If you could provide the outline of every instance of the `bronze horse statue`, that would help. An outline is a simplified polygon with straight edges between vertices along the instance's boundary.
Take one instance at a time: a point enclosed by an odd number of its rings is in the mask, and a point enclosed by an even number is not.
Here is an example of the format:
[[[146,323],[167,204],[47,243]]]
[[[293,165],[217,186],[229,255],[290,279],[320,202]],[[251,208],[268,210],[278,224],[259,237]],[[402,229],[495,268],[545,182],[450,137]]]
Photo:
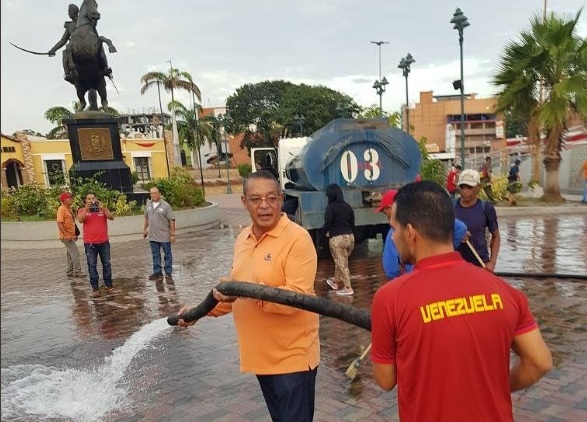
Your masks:
[[[100,96],[102,109],[107,112],[108,106],[105,76],[112,79],[112,72],[108,65],[104,50],[103,43],[108,44],[110,53],[117,52],[109,39],[99,36],[96,27],[100,16],[96,0],[83,0],[77,19],[76,25],[70,37],[69,46],[71,53],[72,75],[71,82],[75,87],[82,111],[87,106],[85,95],[88,91],[89,110],[98,110],[97,95]]]

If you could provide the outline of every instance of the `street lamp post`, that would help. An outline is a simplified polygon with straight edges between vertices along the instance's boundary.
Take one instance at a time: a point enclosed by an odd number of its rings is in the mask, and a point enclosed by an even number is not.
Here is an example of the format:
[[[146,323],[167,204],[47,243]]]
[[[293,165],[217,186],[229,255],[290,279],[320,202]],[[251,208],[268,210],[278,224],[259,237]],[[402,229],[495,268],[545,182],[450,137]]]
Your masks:
[[[454,24],[453,29],[457,30],[459,35],[460,57],[460,80],[452,83],[455,89],[460,89],[461,115],[460,131],[461,151],[461,167],[465,169],[465,139],[464,116],[464,88],[463,65],[463,36],[464,28],[470,25],[467,18],[461,10],[457,8],[450,23]]]
[[[371,41],[372,44],[376,44],[378,47],[378,53],[379,61],[378,59],[379,75],[379,79],[375,81],[373,87],[376,91],[377,95],[379,95],[379,100],[380,116],[383,116],[382,101],[382,96],[385,91],[385,86],[389,83],[385,77],[382,78],[381,69],[381,44],[389,44],[389,42],[383,41]]]
[[[232,192],[230,178],[230,158],[228,150],[228,140],[225,132],[223,132],[224,134],[225,148],[225,152],[227,175],[227,194],[231,194]]]
[[[411,70],[411,66],[415,61],[411,54],[409,52],[406,57],[401,59],[398,68],[402,69],[403,76],[405,77],[406,84],[406,104],[405,108],[406,114],[406,131],[409,135],[410,131],[409,114],[409,105],[408,82],[408,76]]]
[[[230,162],[228,148],[228,140],[226,134],[225,127],[226,115],[221,114],[216,117],[216,121],[218,130],[218,138],[222,137],[224,142],[225,155],[227,176],[227,189],[226,193],[231,194],[232,192],[230,180]],[[221,141],[222,140],[218,139],[218,163],[219,177],[220,175],[220,159],[222,155]]]

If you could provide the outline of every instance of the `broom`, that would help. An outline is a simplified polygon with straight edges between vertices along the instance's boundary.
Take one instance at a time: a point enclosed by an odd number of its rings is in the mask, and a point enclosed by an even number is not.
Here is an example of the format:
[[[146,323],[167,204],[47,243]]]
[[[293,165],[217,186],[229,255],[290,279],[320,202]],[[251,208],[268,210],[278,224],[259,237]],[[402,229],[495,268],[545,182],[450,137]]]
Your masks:
[[[369,352],[371,348],[371,344],[369,344],[369,345],[365,350],[359,357],[355,359],[347,369],[345,373],[346,377],[351,381],[355,379],[358,372],[360,366],[362,362],[365,358]]]
[[[484,268],[486,267],[484,262],[482,260],[473,246],[470,242],[471,241],[467,240],[466,243],[469,248],[477,260],[480,264],[482,268]]]

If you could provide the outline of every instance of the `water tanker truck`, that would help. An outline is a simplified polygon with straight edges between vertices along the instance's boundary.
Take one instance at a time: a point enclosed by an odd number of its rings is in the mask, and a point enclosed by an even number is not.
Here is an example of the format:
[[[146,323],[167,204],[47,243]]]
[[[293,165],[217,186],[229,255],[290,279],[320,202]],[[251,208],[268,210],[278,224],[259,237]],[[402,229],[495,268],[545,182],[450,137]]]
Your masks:
[[[279,139],[278,148],[252,148],[251,155],[253,172],[263,168],[272,168],[278,177],[285,196],[285,207],[296,222],[307,229],[313,238],[318,251],[324,250],[321,244],[322,236],[320,230],[324,222],[324,212],[327,204],[326,187],[334,182],[343,189],[345,199],[355,211],[355,239],[357,244],[380,233],[385,236],[390,226],[384,214],[375,212],[385,191],[391,188],[397,188],[416,179],[421,165],[421,154],[416,140],[405,132],[389,125],[387,119],[335,119],[308,137]]]

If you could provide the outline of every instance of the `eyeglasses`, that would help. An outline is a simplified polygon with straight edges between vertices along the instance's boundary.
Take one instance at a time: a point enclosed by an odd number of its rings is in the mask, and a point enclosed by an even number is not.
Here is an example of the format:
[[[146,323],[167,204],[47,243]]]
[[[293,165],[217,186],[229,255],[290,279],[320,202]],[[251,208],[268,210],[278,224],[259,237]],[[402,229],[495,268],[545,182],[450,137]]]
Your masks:
[[[274,206],[278,204],[280,200],[281,199],[277,196],[273,195],[268,195],[270,196],[253,196],[249,197],[246,199],[248,203],[254,206],[260,206],[263,201],[264,201],[270,206]]]

